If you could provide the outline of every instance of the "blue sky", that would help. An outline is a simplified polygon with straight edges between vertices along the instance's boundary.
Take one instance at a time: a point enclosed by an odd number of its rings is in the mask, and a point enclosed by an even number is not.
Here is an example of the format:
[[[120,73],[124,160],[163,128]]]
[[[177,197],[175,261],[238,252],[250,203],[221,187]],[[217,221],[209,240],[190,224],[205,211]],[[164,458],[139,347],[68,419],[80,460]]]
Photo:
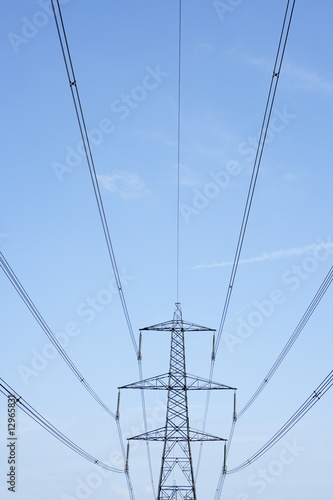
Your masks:
[[[1,2],[2,106],[2,142],[0,248],[53,332],[63,339],[68,353],[93,388],[115,411],[118,386],[138,380],[137,362],[118,297],[85,160],[80,147],[80,137],[54,22],[45,1]],[[136,337],[140,328],[172,318],[176,296],[176,264],[178,1],[150,1],[63,0],[62,11],[110,231],[131,320]],[[317,291],[333,262],[331,137],[333,83],[331,29],[333,5],[327,0],[318,4],[305,0],[296,4],[269,131],[231,303],[216,362],[214,380],[238,388],[238,405],[244,405],[271,367]],[[227,1],[224,15],[214,1],[183,0],[181,98],[180,188],[180,297],[184,319],[214,328],[219,326],[252,168],[253,157],[264,110],[286,3],[277,0]],[[59,356],[52,357],[46,337],[2,272],[0,276],[2,344],[0,376],[74,442],[101,460],[118,459],[120,447],[115,423],[87,394]],[[222,498],[233,500],[328,497],[333,485],[329,467],[332,444],[332,394],[328,393],[277,446],[244,472],[227,477]],[[233,468],[256,452],[285,422],[332,369],[331,308],[332,290],[328,290],[297,342],[263,394],[237,424],[227,466]],[[18,411],[18,474],[16,499],[52,500],[129,498],[123,474],[106,477]],[[168,371],[169,336],[149,331],[143,338],[143,374],[145,378]],[[205,448],[198,484],[198,498],[214,498],[223,454],[220,444]],[[208,334],[189,334],[187,341],[187,371],[207,378],[209,372],[212,338]],[[232,394],[213,394],[206,431],[227,437],[232,416]],[[130,468],[136,499],[153,499],[144,445],[131,450]],[[143,431],[140,395],[135,391],[121,393],[121,424],[125,438]],[[0,497],[11,498],[5,483],[8,464],[6,446],[7,402],[4,396],[0,400]],[[147,394],[147,413],[151,429],[162,425],[165,394]],[[204,410],[204,395],[190,396],[192,427],[200,427]],[[152,450],[155,487],[158,481],[161,449],[157,444]]]

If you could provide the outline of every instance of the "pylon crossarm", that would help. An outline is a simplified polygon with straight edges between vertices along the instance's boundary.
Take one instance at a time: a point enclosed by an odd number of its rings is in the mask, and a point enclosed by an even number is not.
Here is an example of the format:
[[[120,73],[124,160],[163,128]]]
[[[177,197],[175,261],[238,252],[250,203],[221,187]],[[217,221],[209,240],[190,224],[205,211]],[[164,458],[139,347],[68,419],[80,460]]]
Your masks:
[[[165,441],[165,427],[161,427],[161,428],[144,433],[129,438],[127,439],[132,440],[161,441]]]
[[[167,331],[171,332],[175,327],[175,320],[171,320],[161,323],[157,324],[140,329],[140,331]],[[209,331],[216,332],[216,329],[212,329],[204,326],[189,322],[183,321],[182,319],[181,323],[181,329],[185,332],[195,332],[204,331],[202,332]]]
[[[150,389],[165,390],[169,388],[169,373],[164,374],[146,379],[130,384],[123,386],[117,388],[119,389]]]
[[[189,429],[189,433],[187,436],[187,430],[180,426],[178,427],[174,426],[166,429],[163,427],[144,433],[129,438],[129,440],[135,440],[158,441],[168,441],[178,442],[185,441],[227,441],[226,439],[213,435],[194,429]]]
[[[175,389],[184,391],[185,390],[237,390],[237,389],[214,381],[193,375],[186,374],[186,385],[184,385],[183,378],[173,374],[166,373],[133,383],[123,386],[117,388],[120,389],[143,389],[162,390]]]
[[[197,377],[194,375],[186,374],[186,390],[213,390],[217,389],[228,390],[236,390],[238,389],[216,382],[212,381],[208,379]]]
[[[214,435],[199,431],[195,429],[190,429],[189,438],[190,441],[226,441],[228,440]]]

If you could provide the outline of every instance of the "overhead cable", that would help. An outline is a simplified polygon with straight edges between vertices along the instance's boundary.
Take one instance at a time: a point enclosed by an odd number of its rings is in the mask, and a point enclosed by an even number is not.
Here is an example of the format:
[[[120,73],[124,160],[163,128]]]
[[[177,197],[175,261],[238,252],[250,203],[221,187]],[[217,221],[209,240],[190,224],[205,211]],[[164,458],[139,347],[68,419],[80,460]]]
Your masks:
[[[29,404],[20,396],[0,377],[0,392],[4,394],[7,397],[11,397],[15,398],[15,403],[20,409],[57,439],[73,451],[94,464],[104,469],[117,473],[124,473],[124,470],[113,467],[99,460],[81,448],[62,433]]]
[[[58,35],[68,78],[80,132],[82,139],[95,197],[101,222],[114,275],[127,325],[135,352],[138,354],[138,349],[128,311],[118,269],[107,221],[102,198],[99,186],[88,134],[84,117],[76,79],[73,66],[60,6],[59,0],[51,0]]]
[[[71,92],[86,157],[94,192],[106,242],[110,259],[116,282],[125,318],[132,342],[134,350],[137,356],[139,373],[141,372],[140,354],[134,334],[121,282],[110,234],[98,181],[93,157],[85,121],[74,70],[61,10],[59,0],[51,0],[56,26]],[[149,443],[147,447],[148,458],[152,485],[153,481],[151,461],[149,449]],[[144,394],[142,394],[142,406],[145,423],[147,420],[144,399]]]
[[[66,352],[56,337],[51,330],[28,294],[1,252],[0,253],[0,265],[7,277],[14,287],[25,304],[55,348],[80,382],[100,406],[110,415],[115,418],[114,412],[105,404],[88,383]]]
[[[226,476],[223,465],[219,479],[214,498],[214,500],[219,500],[223,489],[224,483]],[[234,417],[233,419],[228,439],[227,443],[227,447],[225,459],[227,459],[229,453],[232,440],[237,420]]]
[[[237,419],[233,421],[233,428],[238,420],[248,409],[267,385],[269,380],[270,380],[288,353],[310,318],[312,314],[325,294],[333,279],[333,267],[331,267],[314,297],[300,321],[276,360],[267,375],[247,403],[237,415]],[[223,471],[221,472],[216,493],[215,500],[219,500],[221,495],[224,482]],[[231,443],[233,430],[228,442],[227,455],[228,455]]]
[[[302,331],[324,295],[331,284],[333,280],[333,265],[329,271],[320,287],[294,331],[266,376],[252,396],[238,414],[238,420],[253,403],[266,386],[277,370]]]
[[[238,472],[250,465],[268,451],[273,446],[304,417],[307,412],[314,406],[333,385],[333,372],[332,370],[321,383],[312,393],[302,405],[279,430],[269,441],[247,460],[238,466],[228,471],[227,474]]]
[[[213,375],[216,357],[224,327],[234,284],[243,244],[253,199],[255,189],[262,157],[269,125],[281,69],[290,27],[295,4],[295,0],[292,3],[288,0],[285,12],[280,36],[272,75],[267,99],[256,153],[248,192],[235,254],[227,291],[223,308],[222,315],[216,339],[214,357],[211,362],[210,376]],[[206,400],[205,417],[202,429],[205,430],[209,403],[209,395],[207,394]],[[197,469],[197,475],[200,466],[202,453],[202,445],[201,443]]]
[[[181,0],[179,0],[179,21],[178,44],[178,110],[177,108],[178,116],[177,145],[177,235],[176,240],[177,254],[176,271],[177,291],[176,296],[177,298],[176,303],[180,302],[179,297],[179,272],[180,250],[180,144],[181,122],[181,46],[182,38],[181,34],[182,24],[182,5]]]
[[[288,0],[286,8],[276,56],[268,95],[262,124],[254,164],[248,193],[242,221],[230,278],[224,305],[216,342],[216,352],[217,352],[220,342],[230,301],[239,262],[246,230],[251,208],[260,166],[271,116],[277,88],[288,36],[295,4],[294,0],[290,8],[290,0]]]

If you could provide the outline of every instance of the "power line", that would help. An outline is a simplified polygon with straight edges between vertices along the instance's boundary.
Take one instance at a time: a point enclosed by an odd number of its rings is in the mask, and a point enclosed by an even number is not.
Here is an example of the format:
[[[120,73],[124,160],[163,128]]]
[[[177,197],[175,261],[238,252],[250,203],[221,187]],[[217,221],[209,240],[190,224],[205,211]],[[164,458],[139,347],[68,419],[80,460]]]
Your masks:
[[[93,157],[82,108],[72,61],[60,7],[59,0],[56,0],[57,12],[54,4],[54,0],[51,0],[57,30],[69,83],[74,105],[78,123],[82,139],[95,197],[102,226],[112,267],[116,282],[124,314],[134,349],[138,356],[138,349],[128,311],[117,265],[107,221],[102,198],[99,186]]]
[[[266,386],[277,370],[302,331],[324,295],[331,284],[333,280],[333,267],[331,267],[323,282],[317,292],[288,341],[281,352],[271,368],[255,392],[239,413],[237,418],[239,419],[253,403]]]
[[[94,399],[111,417],[115,418],[115,414],[102,400],[91,387],[68,355],[55,336],[30,297],[17,277],[2,253],[0,251],[0,265],[9,280],[12,284],[23,301],[35,319],[58,352],[64,360],[76,377]]]
[[[296,0],[293,1],[290,8],[290,0],[288,0],[285,12],[272,75],[267,99],[255,158],[253,168],[250,184],[248,192],[235,254],[222,314],[215,345],[214,357],[212,357],[210,372],[210,376],[213,375],[216,357],[224,327],[225,321],[229,306],[241,253],[246,230],[252,204],[255,189],[262,157],[274,102],[279,78],[286,46],[293,13]],[[204,423],[202,429],[205,430],[209,404],[209,396],[207,394]],[[202,443],[199,452],[199,456],[197,470],[197,475],[200,467],[202,452]]]
[[[127,461],[124,443],[122,432],[119,420],[119,418],[116,418],[116,422],[119,440],[121,448],[121,452],[123,457],[123,459],[125,466],[125,473],[128,490],[130,497],[131,500],[135,500],[133,488],[131,481],[130,475],[127,466],[126,468],[126,463]]]
[[[233,264],[226,296],[219,328],[216,341],[216,349],[215,353],[217,353],[221,338],[230,301],[242,248],[251,208],[255,189],[262,157],[274,102],[281,69],[290,27],[295,3],[296,0],[293,0],[291,8],[289,10],[290,0],[288,0],[286,8],[276,56],[267,100],[262,124],[254,164],[248,193],[240,231]]]
[[[80,98],[76,79],[64,24],[60,7],[59,0],[56,0],[56,10],[54,0],[51,1],[59,40],[68,78],[73,101],[86,157],[91,179],[105,238],[110,259],[116,282],[121,302],[127,325],[135,352],[137,356],[139,373],[142,373],[141,365],[139,360],[141,356],[135,339],[131,322],[127,307],[113,248],[101,194],[99,186],[93,157],[91,149]],[[144,422],[147,422],[144,400],[144,394],[142,394],[142,406]],[[149,449],[149,443],[147,448],[149,467],[150,471],[152,471],[151,461]],[[153,477],[151,472],[151,481],[153,485]]]
[[[223,468],[219,478],[218,485],[216,489],[214,500],[219,500],[222,492],[226,475],[224,472]],[[225,456],[225,461],[227,458],[229,453],[232,440],[237,420],[236,418],[233,418],[233,420],[230,431],[227,443],[226,453]]]
[[[243,415],[253,403],[262,391],[267,385],[269,381],[275,373],[285,358],[292,347],[305,326],[320,302],[333,280],[333,267],[331,267],[318,290],[294,331],[290,337],[276,360],[273,364],[270,370],[260,385],[232,422],[232,429],[229,438],[227,450],[227,455],[228,455],[234,430],[236,423]],[[222,490],[225,478],[222,470],[220,476],[216,493],[215,500],[219,500]]]
[[[179,301],[179,271],[180,249],[180,144],[181,122],[181,47],[182,35],[181,31],[182,25],[182,5],[181,0],[179,0],[179,24],[178,57],[178,121],[177,144],[177,266],[176,272],[177,274],[177,304]]]
[[[107,470],[117,473],[124,473],[124,470],[113,467],[99,460],[87,452],[77,445],[67,437],[54,426],[20,396],[0,377],[0,392],[4,394],[7,397],[14,397],[16,401],[15,404],[25,413],[57,439],[73,451],[94,464]]]
[[[302,419],[305,415],[323,396],[333,385],[333,372],[332,370],[321,383],[290,418],[269,441],[245,462],[227,472],[227,474],[238,472],[250,465],[264,454],[282,438],[297,423]]]

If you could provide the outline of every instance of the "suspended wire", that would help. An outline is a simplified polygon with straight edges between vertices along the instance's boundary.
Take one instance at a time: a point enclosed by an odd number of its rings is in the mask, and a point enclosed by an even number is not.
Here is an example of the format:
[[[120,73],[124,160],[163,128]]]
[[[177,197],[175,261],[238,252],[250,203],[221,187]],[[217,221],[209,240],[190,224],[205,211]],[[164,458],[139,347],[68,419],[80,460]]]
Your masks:
[[[123,291],[112,243],[98,181],[93,157],[80,99],[75,75],[62,16],[59,0],[56,0],[57,12],[55,6],[55,1],[51,0],[57,30],[69,83],[74,105],[88,166],[99,213],[114,275],[127,325],[135,352],[138,354],[138,349],[130,319]]]
[[[237,421],[248,409],[267,385],[269,381],[277,370],[300,334],[331,284],[333,280],[333,267],[331,267],[329,271],[300,321],[276,360],[261,384],[246,404],[237,415]],[[215,500],[219,500],[224,483],[223,472],[222,470],[219,480]],[[228,455],[231,442],[231,438],[229,437],[227,452]],[[236,422],[235,420],[232,425],[235,426]]]
[[[55,348],[59,353],[76,377],[98,404],[111,416],[115,419],[115,414],[102,400],[91,387],[68,355],[55,336],[43,318],[32,300],[27,293],[2,253],[0,251],[0,265],[7,277],[14,287],[25,304]]]
[[[180,144],[181,122],[181,47],[182,35],[181,31],[182,25],[182,5],[181,0],[179,2],[179,28],[178,51],[178,122],[177,145],[177,263],[176,268],[177,278],[177,304],[179,301],[179,271],[180,249]]]
[[[61,11],[59,0],[56,0],[56,10],[55,5],[55,1],[51,0],[58,35],[68,78],[73,101],[86,157],[95,196],[101,221],[106,242],[122,306],[128,328],[134,349],[138,360],[140,355],[133,331],[123,291],[109,230],[106,217],[102,198],[99,187],[95,166],[82,108],[72,61]],[[147,418],[145,412],[145,405],[143,404],[144,421],[146,422]],[[150,470],[152,471],[150,455],[148,451],[148,459],[150,466]],[[153,478],[151,473],[151,480],[153,484]],[[149,443],[146,448],[149,450]],[[142,398],[144,403],[144,394]]]
[[[116,418],[117,430],[121,448],[121,452],[123,457],[124,464],[126,464],[126,456],[125,448],[123,438],[122,432],[119,420],[119,418]],[[130,475],[128,470],[126,470],[126,465],[125,466],[125,473],[127,484],[128,489],[130,497],[131,500],[135,500],[133,488],[131,481]]]
[[[158,498],[156,496],[155,482],[154,484],[151,456],[149,443],[150,442],[146,441],[146,447],[148,462],[150,477],[151,484],[152,486],[152,490],[154,498]],[[140,390],[141,397],[141,401],[143,412],[144,428],[144,432],[147,433],[148,431],[146,408],[144,393],[144,389]],[[140,380],[143,380],[142,363],[140,359],[139,361],[138,359]]]
[[[43,318],[35,305],[20,282],[2,253],[0,251],[0,265],[9,280],[12,284],[27,307],[51,342],[74,374],[93,398],[111,417],[115,418],[115,415],[112,411],[95,392],[88,383],[67,354]],[[134,493],[129,474],[127,472],[126,479],[131,500],[134,500]],[[118,428],[118,432],[121,446],[123,450],[123,438],[121,434],[120,428]],[[125,453],[123,453],[124,463],[126,458]],[[118,421],[116,425],[120,425]]]
[[[226,475],[227,474],[223,473],[223,469],[222,467],[222,472],[220,475],[219,479],[218,484],[214,498],[214,500],[219,500],[222,492]],[[229,436],[227,443],[226,458],[227,460],[229,453],[231,444],[237,420],[238,419],[234,418],[233,419]]]
[[[211,391],[207,391],[206,397],[206,401],[204,415],[202,428],[202,432],[206,431],[207,420],[208,416],[208,412],[210,400]],[[203,442],[200,443],[198,458],[196,471],[195,476],[195,481],[197,481],[198,476],[200,468],[203,449]],[[210,369],[209,380],[212,380],[213,376],[213,370],[214,366],[212,362]]]
[[[272,75],[261,128],[250,184],[244,211],[234,259],[228,287],[224,304],[216,341],[215,346],[215,355],[211,362],[210,376],[212,377],[214,371],[216,356],[219,346],[231,297],[242,248],[255,190],[257,180],[268,129],[276,93],[280,73],[291,23],[293,13],[296,0],[293,1],[290,9],[290,0],[288,0],[285,12]],[[206,399],[205,412],[205,416],[207,416],[210,399],[208,393]],[[201,442],[197,470],[197,475],[201,462],[201,451],[203,444]],[[203,429],[204,432],[207,418],[205,418]]]
[[[249,400],[238,414],[238,420],[246,412],[266,386],[277,370],[302,331],[324,295],[331,284],[333,280],[333,265],[329,271],[324,280],[303,316],[286,344],[271,368],[260,385]]]
[[[306,415],[306,414],[323,396],[333,385],[333,370],[327,376],[315,390],[290,418],[268,442],[247,460],[238,466],[228,471],[227,474],[238,472],[250,465],[268,451],[273,446]]]
[[[253,395],[242,409],[237,416],[239,420],[252,404],[266,386],[268,382],[272,377],[286,356],[316,308],[332,282],[333,278],[333,268],[332,266],[317,292],[299,323],[270,370]],[[225,475],[221,472],[216,493],[215,500],[219,500],[224,485]],[[228,455],[236,420],[234,420],[232,426],[232,430],[229,437],[227,449],[227,457]]]
[[[90,386],[62,347],[53,333],[48,326],[24,288],[11,268],[2,253],[0,251],[0,265],[8,278],[28,308],[51,342],[74,374],[89,393],[96,401],[111,417],[115,418],[115,415],[112,411],[101,399]],[[127,472],[126,479],[131,500],[134,500],[134,494],[130,476]],[[118,421],[117,421],[119,440],[120,438],[120,443],[123,453],[124,462],[125,464],[126,457],[123,444],[123,439]]]
[[[182,5],[181,0],[179,0],[179,17],[178,50],[178,95],[177,118],[177,219],[176,230],[177,234],[176,239],[176,290],[177,302],[179,302],[179,261],[180,247],[179,243],[180,237],[180,143],[181,121],[181,32],[182,10]],[[150,477],[154,498],[156,498],[156,490],[153,477],[153,473],[150,449],[149,441],[146,441],[146,446],[148,462]],[[144,430],[146,434],[148,430],[145,399],[144,394],[144,389],[140,389],[141,397],[141,401],[143,412]],[[141,358],[141,354],[139,351],[137,356],[140,380],[143,380],[143,375]]]
[[[288,0],[282,28],[272,76],[260,134],[248,193],[240,231],[229,283],[216,342],[216,354],[218,349],[222,334],[229,305],[238,266],[252,203],[257,180],[267,134],[274,102],[280,73],[284,55],[294,8],[295,0],[292,2],[292,6],[289,12],[290,0]]]
[[[20,396],[0,377],[0,392],[4,394],[7,397],[14,397],[16,401],[16,405],[31,418],[61,442],[73,451],[94,464],[107,470],[117,473],[124,473],[123,470],[113,467],[95,458],[95,457],[88,453],[77,445],[62,433],[29,404]]]

